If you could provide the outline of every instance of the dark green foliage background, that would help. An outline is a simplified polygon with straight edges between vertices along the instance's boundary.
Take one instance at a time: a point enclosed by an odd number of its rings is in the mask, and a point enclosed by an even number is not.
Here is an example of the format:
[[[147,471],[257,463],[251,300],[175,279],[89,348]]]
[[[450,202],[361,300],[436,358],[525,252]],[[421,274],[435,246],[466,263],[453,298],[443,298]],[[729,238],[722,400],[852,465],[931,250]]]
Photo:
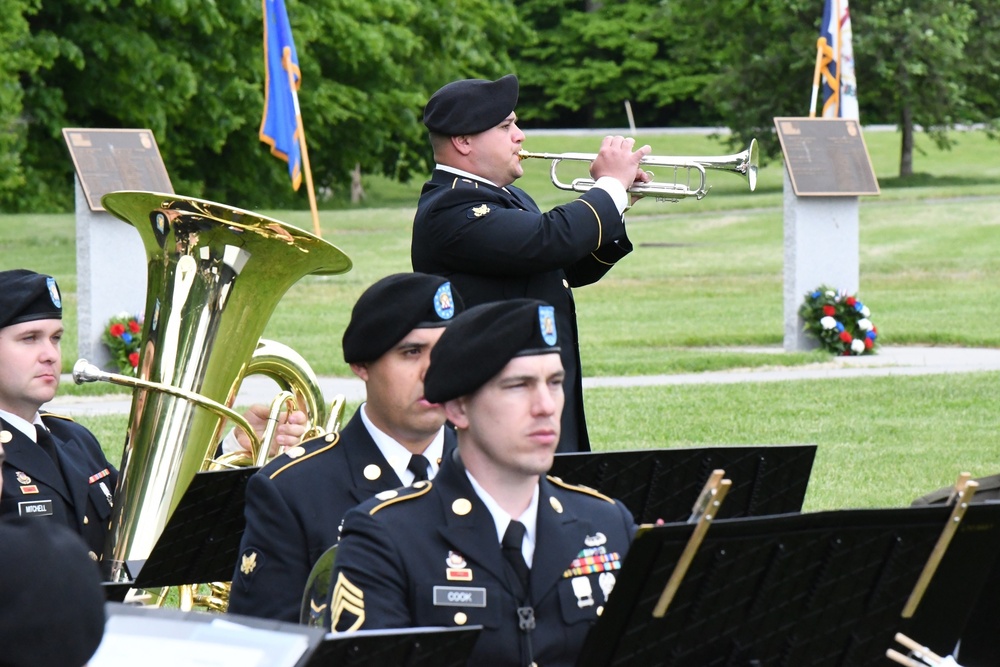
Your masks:
[[[778,155],[772,117],[807,115],[822,0],[705,0],[698,2],[631,0],[381,0],[286,0],[303,75],[300,99],[320,207],[346,207],[352,168],[403,182],[424,177],[432,165],[420,113],[429,94],[450,79],[518,73],[522,83],[518,112],[523,127],[626,127],[625,101],[631,103],[637,127],[724,126],[733,129],[732,146],[741,148],[757,136],[766,159]],[[292,192],[284,167],[257,138],[263,106],[262,5],[255,0],[0,0],[0,212],[55,212],[72,210],[74,172],[60,131],[66,127],[152,129],[176,192],[251,208],[308,208],[305,192]],[[906,133],[923,128],[944,148],[950,139],[944,128],[957,123],[985,123],[994,137],[1000,110],[995,92],[1000,84],[1000,6],[994,0],[854,0],[850,6],[863,122],[899,124],[904,134],[898,172],[910,176],[914,147]]]

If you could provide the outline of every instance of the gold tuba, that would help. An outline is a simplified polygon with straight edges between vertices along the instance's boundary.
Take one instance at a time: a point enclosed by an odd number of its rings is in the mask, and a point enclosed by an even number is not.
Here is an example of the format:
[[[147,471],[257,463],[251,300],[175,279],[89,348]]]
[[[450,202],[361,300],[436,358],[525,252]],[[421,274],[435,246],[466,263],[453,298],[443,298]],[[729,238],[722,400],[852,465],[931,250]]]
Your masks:
[[[169,194],[130,191],[109,193],[101,199],[106,210],[135,227],[142,239],[148,258],[148,285],[137,378],[98,373],[83,360],[77,382],[102,379],[134,387],[132,407],[108,539],[102,556],[111,582],[134,582],[128,563],[146,560],[191,481],[212,460],[226,417],[247,428],[241,416],[229,409],[246,374],[260,371],[276,379],[283,377],[300,394],[311,395],[319,386],[310,387],[311,370],[292,359],[285,369],[274,353],[267,351],[255,372],[253,359],[260,337],[279,300],[296,281],[308,274],[341,274],[351,269],[351,260],[334,245],[283,222],[221,204]],[[313,426],[318,425],[322,415],[313,413]],[[311,405],[323,405],[321,397]]]

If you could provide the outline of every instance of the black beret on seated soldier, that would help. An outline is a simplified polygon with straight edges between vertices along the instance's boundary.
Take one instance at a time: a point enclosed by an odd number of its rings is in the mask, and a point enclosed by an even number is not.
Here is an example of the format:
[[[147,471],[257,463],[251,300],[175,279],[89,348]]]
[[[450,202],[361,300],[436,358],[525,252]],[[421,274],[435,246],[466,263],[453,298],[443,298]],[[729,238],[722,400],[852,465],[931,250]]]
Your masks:
[[[353,309],[351,319],[342,338],[344,360],[348,363],[362,363],[376,360],[380,357],[413,329],[445,326],[462,307],[461,298],[452,291],[450,283],[441,277],[417,273],[399,273],[382,278],[371,286],[360,296]]]
[[[441,403],[472,393],[501,371],[510,360],[516,357],[560,352],[553,308],[542,301],[531,299],[518,299],[477,306],[469,309],[451,325],[444,344],[431,352],[432,363],[425,378],[425,394],[430,401]]]
[[[62,319],[61,298],[55,279],[49,276],[24,269],[17,269],[0,272],[0,328],[24,322],[46,319]]]

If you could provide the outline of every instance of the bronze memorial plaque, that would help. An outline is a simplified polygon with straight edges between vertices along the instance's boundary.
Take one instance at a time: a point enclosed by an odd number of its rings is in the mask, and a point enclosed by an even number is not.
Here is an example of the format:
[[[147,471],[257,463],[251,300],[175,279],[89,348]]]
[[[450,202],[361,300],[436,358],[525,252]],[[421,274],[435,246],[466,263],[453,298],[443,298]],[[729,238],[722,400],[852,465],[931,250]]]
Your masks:
[[[92,211],[103,211],[100,198],[111,191],[134,190],[174,193],[173,189],[152,132],[147,129],[98,129],[64,128],[63,134],[71,155],[75,169]]]
[[[859,122],[855,119],[776,117],[774,121],[794,193],[798,196],[841,196],[878,195],[880,191],[868,153]]]

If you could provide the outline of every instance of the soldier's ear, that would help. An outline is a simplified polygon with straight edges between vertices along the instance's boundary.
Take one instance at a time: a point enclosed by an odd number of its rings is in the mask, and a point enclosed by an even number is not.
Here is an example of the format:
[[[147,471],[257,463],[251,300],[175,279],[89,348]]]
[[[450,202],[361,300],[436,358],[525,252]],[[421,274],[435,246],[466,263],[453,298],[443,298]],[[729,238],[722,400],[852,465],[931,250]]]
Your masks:
[[[471,152],[472,148],[471,135],[459,135],[450,137],[451,143],[454,150],[461,155],[466,156]]]
[[[367,364],[363,363],[351,363],[350,366],[351,369],[354,374],[361,379],[366,382],[368,381],[368,369]]]
[[[444,406],[446,418],[459,430],[468,428],[467,406],[465,396],[445,402]]]

